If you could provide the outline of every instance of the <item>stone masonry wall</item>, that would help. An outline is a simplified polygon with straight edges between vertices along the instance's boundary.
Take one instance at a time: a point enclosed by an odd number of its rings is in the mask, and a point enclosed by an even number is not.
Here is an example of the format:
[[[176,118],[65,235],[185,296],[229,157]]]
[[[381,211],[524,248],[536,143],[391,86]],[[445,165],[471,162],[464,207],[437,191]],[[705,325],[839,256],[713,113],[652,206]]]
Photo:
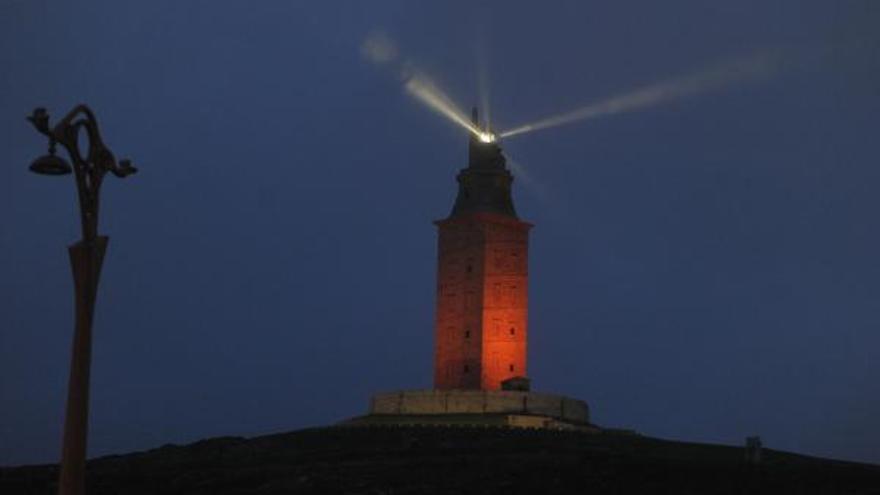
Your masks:
[[[562,419],[568,421],[585,423],[589,422],[589,412],[587,404],[582,401],[558,395],[515,391],[443,390],[410,390],[381,393],[374,395],[371,401],[370,414],[468,414],[491,413],[509,413],[539,415]]]

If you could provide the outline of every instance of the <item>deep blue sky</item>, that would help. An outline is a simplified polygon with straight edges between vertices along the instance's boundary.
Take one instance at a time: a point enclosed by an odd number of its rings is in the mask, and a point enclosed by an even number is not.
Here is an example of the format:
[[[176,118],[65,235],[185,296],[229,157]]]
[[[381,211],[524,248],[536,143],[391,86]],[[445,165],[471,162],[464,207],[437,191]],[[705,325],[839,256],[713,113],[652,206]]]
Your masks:
[[[430,2],[0,1],[0,267],[0,465],[58,460],[72,326],[72,286],[65,246],[79,237],[72,179],[35,177],[26,168],[45,149],[45,142],[23,119],[36,106],[46,106],[56,119],[80,101],[95,108],[110,148],[141,167],[138,176],[105,182],[101,230],[110,237],[95,326],[90,455],[124,452],[221,435],[255,435],[330,423],[365,412],[372,391],[430,386],[435,264],[435,220],[448,214],[455,192],[454,175],[466,162],[466,135],[404,94],[392,74],[363,60],[358,47],[370,31],[383,30],[463,106],[477,101],[477,51],[486,51],[495,122],[513,125],[766,47],[783,50],[790,64],[774,78],[631,113],[510,139],[504,148],[527,169],[536,184],[514,183],[519,215],[534,223],[530,257],[530,372],[535,389],[580,397],[591,404],[595,422],[668,438],[738,444],[748,435],[761,435],[770,448],[880,463],[880,136],[880,5],[871,1],[808,1]]]

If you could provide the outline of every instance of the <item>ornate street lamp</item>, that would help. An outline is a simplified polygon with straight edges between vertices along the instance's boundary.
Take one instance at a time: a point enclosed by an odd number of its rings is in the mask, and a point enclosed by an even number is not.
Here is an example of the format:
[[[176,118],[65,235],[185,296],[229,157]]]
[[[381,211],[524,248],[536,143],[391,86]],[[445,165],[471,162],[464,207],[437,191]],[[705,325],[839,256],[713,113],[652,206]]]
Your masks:
[[[91,330],[99,276],[109,237],[97,235],[100,189],[105,174],[109,171],[121,179],[138,171],[126,159],[118,162],[102,141],[94,114],[86,105],[78,105],[56,125],[50,129],[48,112],[38,107],[28,119],[38,131],[49,138],[49,154],[39,158],[30,165],[30,170],[40,175],[65,175],[74,172],[77,186],[82,226],[82,239],[68,247],[75,285],[76,320],[66,407],[59,488],[60,495],[80,495],[84,494],[91,353]],[[55,155],[56,144],[61,144],[69,156],[71,163]],[[80,149],[79,138],[81,131],[86,133],[88,150]]]

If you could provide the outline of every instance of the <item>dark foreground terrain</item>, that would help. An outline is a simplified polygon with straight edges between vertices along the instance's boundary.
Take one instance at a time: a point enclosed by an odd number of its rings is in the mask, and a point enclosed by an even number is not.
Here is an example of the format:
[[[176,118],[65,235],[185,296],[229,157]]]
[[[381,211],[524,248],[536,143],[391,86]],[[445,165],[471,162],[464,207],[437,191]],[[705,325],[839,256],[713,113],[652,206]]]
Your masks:
[[[765,449],[762,462],[754,466],[745,462],[743,448],[667,441],[623,433],[587,433],[494,428],[413,426],[409,427],[360,427],[311,429],[247,439],[230,437],[211,439],[184,446],[170,445],[144,452],[98,458],[88,462],[88,494],[274,494],[297,493],[406,494],[625,493],[662,494],[880,494],[880,466],[825,460]],[[0,469],[0,495],[53,493],[57,466],[27,466]]]

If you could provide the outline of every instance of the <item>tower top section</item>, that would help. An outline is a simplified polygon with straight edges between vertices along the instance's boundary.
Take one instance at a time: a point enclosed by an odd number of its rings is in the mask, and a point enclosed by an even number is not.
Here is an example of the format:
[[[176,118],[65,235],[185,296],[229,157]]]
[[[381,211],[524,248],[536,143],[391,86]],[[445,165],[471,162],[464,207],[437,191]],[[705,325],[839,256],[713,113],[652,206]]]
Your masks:
[[[517,218],[511,195],[511,186],[513,177],[508,169],[500,146],[488,128],[478,135],[472,135],[469,142],[468,167],[460,171],[456,178],[459,185],[458,195],[449,218],[461,216],[470,213],[483,212],[494,213]],[[472,121],[475,127],[482,129],[476,107],[472,113]]]

